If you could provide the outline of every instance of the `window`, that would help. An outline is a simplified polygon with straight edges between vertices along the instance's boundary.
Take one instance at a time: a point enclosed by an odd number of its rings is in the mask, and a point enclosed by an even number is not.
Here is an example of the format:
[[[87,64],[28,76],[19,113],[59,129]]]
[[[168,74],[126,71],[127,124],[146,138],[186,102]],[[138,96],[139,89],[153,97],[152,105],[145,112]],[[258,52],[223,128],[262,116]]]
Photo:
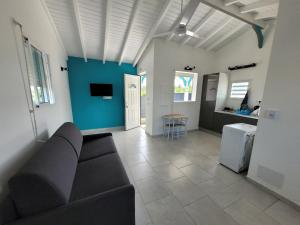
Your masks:
[[[231,86],[231,90],[230,97],[233,98],[240,99],[244,98],[248,90],[249,86],[249,82],[233,82]]]
[[[36,106],[43,103],[47,103],[54,104],[55,101],[51,83],[51,77],[49,61],[49,56],[35,47],[29,44],[25,38],[24,45],[26,54],[26,58],[28,67],[29,81],[30,89],[33,102]]]
[[[177,71],[175,72],[174,87],[174,102],[183,102],[194,101],[196,100],[197,82],[198,74],[196,73]]]

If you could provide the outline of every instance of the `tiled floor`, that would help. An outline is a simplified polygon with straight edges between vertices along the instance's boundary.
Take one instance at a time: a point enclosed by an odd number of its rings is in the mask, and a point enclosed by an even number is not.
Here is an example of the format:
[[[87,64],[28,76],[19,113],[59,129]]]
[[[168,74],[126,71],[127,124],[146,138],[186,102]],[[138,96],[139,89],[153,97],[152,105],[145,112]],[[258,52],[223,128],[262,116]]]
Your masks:
[[[125,132],[113,132],[114,139],[123,162],[131,181],[135,185],[136,193],[136,225],[143,225],[300,225],[300,213],[247,181],[242,175],[238,175],[218,164],[218,156],[220,145],[220,137],[199,131],[189,132],[187,136],[178,140],[170,141],[163,137],[149,137],[143,129],[138,128]]]

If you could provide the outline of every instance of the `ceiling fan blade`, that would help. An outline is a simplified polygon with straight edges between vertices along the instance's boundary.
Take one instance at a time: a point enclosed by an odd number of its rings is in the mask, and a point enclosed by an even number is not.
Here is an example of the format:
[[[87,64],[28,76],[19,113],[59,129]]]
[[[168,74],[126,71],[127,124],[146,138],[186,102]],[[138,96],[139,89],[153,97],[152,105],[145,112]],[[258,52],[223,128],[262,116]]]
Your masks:
[[[189,30],[187,30],[186,33],[186,35],[194,38],[200,38],[200,36],[193,32]]]
[[[169,32],[158,33],[158,34],[153,35],[153,38],[155,38],[167,36],[173,33],[173,31],[169,31]]]
[[[181,18],[179,24],[183,25],[187,25],[191,19],[197,8],[200,3],[200,0],[190,0],[188,4],[185,8],[181,16]]]

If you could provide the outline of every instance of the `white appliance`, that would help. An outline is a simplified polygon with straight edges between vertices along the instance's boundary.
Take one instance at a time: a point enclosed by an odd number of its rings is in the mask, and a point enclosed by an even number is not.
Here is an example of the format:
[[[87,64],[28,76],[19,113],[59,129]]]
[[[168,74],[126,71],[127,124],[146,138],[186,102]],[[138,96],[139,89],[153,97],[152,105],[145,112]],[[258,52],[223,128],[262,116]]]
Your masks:
[[[221,145],[220,157],[219,159],[220,163],[238,173],[248,168],[250,160],[252,150],[253,142],[256,130],[256,126],[242,123],[233,124],[223,126],[223,131]]]

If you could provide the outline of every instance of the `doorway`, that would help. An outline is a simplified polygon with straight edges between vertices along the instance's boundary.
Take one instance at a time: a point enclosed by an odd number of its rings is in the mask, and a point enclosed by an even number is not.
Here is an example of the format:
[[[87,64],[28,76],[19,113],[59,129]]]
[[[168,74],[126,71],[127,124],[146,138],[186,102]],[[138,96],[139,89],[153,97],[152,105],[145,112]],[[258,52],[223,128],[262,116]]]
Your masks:
[[[146,90],[147,82],[147,78],[145,73],[144,73],[140,75],[140,82],[141,90],[140,99],[141,105],[140,116],[141,122],[140,120],[141,128],[146,129],[146,100],[147,94]]]

